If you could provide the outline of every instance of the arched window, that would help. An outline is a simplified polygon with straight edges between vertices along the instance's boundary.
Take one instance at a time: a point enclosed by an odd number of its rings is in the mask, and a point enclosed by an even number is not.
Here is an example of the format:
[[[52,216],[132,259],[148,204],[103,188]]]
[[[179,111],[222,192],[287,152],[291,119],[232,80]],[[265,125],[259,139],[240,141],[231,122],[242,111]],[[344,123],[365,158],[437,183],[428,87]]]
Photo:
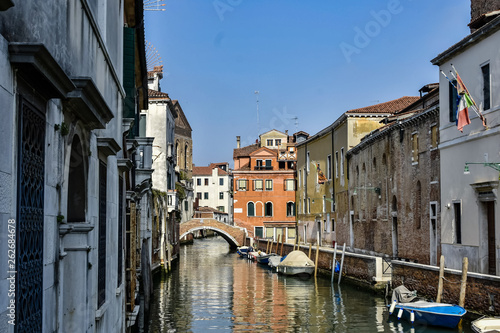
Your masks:
[[[273,216],[273,206],[272,202],[267,202],[265,205],[265,215],[266,217],[270,217]]]
[[[188,147],[186,143],[184,151],[184,169],[187,169],[187,163],[188,157],[187,159],[188,153]]]
[[[250,216],[255,216],[255,210],[254,203],[252,202],[248,202],[247,207],[247,216],[252,217]]]
[[[295,216],[295,203],[293,202],[288,202],[287,205],[286,210],[287,208],[287,217],[291,217]]]
[[[177,141],[175,146],[176,158],[176,164],[179,165],[180,165],[180,157],[179,144]]]
[[[79,137],[75,135],[72,142],[69,169],[68,183],[67,214],[67,222],[85,222],[86,191],[86,182],[84,160],[85,159]]]

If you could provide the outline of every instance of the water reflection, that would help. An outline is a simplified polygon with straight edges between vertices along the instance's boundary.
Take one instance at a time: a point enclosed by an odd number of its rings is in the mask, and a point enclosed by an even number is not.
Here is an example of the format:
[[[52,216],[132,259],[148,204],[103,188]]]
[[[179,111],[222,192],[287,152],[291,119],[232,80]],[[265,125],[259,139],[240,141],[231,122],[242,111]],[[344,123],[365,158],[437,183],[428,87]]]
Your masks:
[[[202,332],[206,331],[249,332],[354,332],[358,333],[377,332],[451,332],[470,333],[469,329],[443,330],[421,326],[412,327],[409,323],[389,319],[384,299],[345,283],[340,287],[335,284],[332,289],[329,279],[305,280],[278,275],[257,264],[238,257],[235,253],[230,251],[226,242],[221,238],[197,240],[193,245],[184,246],[181,251],[181,258],[171,274],[155,281],[155,297],[152,305],[148,332]]]

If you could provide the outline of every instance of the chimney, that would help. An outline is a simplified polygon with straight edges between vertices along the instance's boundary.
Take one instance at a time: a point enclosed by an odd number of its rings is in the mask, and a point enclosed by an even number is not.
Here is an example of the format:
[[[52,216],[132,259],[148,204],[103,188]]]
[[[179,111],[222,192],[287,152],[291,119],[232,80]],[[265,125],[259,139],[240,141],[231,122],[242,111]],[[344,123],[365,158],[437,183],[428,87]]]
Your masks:
[[[471,21],[469,25],[471,33],[482,26],[487,23],[495,17],[492,12],[500,10],[500,0],[471,0]]]
[[[240,136],[236,136],[237,146],[237,148],[240,148]]]

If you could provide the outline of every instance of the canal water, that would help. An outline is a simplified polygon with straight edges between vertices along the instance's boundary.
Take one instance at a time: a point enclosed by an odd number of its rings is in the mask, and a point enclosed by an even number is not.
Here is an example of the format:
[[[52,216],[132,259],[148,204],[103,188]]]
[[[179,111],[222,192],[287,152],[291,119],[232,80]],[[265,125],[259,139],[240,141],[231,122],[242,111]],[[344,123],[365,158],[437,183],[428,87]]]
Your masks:
[[[384,298],[344,282],[339,287],[336,283],[332,288],[329,278],[303,279],[278,275],[264,267],[239,257],[235,252],[230,250],[226,241],[220,237],[196,240],[194,244],[181,247],[180,258],[170,274],[156,277],[154,283],[154,296],[146,332],[314,332],[350,332],[361,333],[384,332],[454,332],[467,333],[471,332],[469,323],[464,323],[461,328],[452,330],[418,326],[413,327],[407,322],[389,318]]]

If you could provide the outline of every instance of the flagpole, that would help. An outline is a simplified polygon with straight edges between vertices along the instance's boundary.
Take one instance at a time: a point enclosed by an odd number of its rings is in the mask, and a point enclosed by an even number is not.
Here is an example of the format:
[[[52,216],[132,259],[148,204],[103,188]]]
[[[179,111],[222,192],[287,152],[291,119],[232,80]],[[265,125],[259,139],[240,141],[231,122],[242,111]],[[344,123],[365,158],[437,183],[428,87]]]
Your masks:
[[[483,120],[483,116],[479,113],[479,110],[476,103],[468,91],[466,86],[464,85],[463,85],[467,94],[469,95],[474,104],[473,103],[474,108],[473,109],[474,111],[478,116],[481,120]],[[452,71],[450,71],[451,75],[455,78],[454,79],[458,81],[457,77],[455,75]]]
[[[448,77],[444,72],[443,70],[440,71],[442,74],[450,83],[456,90],[457,87],[456,86]]]
[[[467,86],[464,83],[463,86],[466,92],[469,96],[474,104],[476,110],[474,110],[479,117],[482,121],[483,122],[483,126],[487,128],[486,121],[486,120],[483,115],[482,115],[478,106],[477,105],[477,104],[468,90]],[[450,64],[453,69],[457,75],[459,75],[458,72],[453,64]],[[452,72],[450,70],[450,73],[454,76]],[[461,80],[462,82],[463,84],[463,80]]]

